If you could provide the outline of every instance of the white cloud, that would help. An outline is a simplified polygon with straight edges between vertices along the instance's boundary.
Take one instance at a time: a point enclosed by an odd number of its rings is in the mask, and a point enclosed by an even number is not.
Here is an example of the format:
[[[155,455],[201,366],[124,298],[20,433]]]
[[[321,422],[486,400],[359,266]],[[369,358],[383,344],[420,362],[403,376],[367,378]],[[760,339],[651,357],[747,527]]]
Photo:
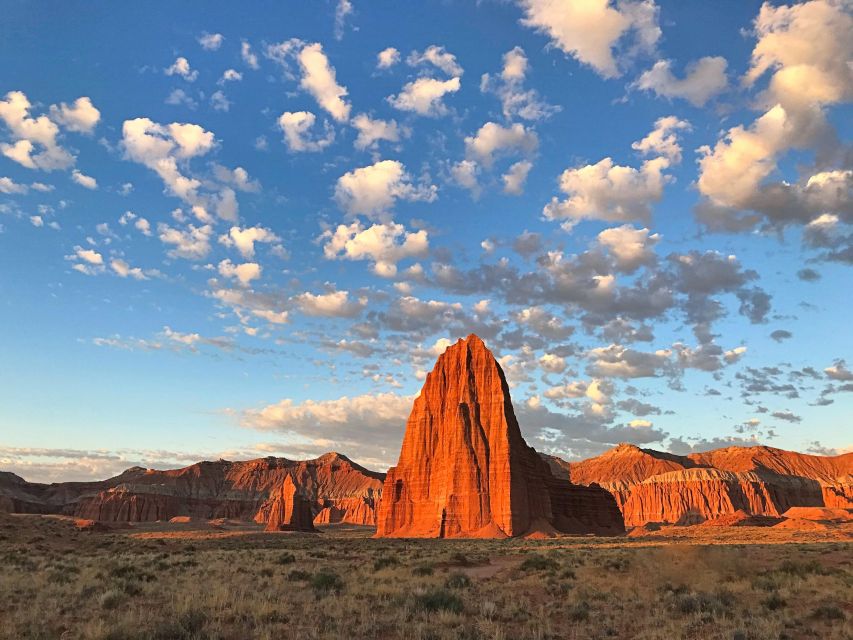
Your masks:
[[[242,229],[236,226],[232,226],[227,235],[220,236],[219,243],[229,247],[235,246],[244,258],[249,259],[253,258],[255,254],[255,242],[268,243],[272,243],[280,241],[279,237],[269,229],[263,227],[257,226]]]
[[[657,8],[653,0],[643,0],[635,2],[624,0],[613,7],[610,0],[587,0],[580,2],[573,0],[518,0],[527,15],[521,23],[547,35],[553,44],[582,63],[589,65],[605,78],[617,77],[622,74],[614,56],[614,50],[624,36],[633,31],[636,39],[633,49],[637,51],[652,52],[660,34],[660,30],[657,24]]]
[[[386,393],[379,393],[325,400],[302,400],[286,399],[259,409],[247,411],[242,414],[242,422],[244,426],[266,431],[281,431],[301,444],[293,445],[309,447],[311,451],[319,452],[331,449],[344,450],[359,458],[364,463],[382,467],[392,465],[398,452],[407,417],[412,407],[413,397]]]
[[[189,82],[194,82],[198,76],[198,71],[192,69],[187,58],[181,56],[177,58],[172,65],[164,70],[164,71],[167,76],[172,76],[177,75]]]
[[[327,122],[325,126],[325,136],[312,139],[309,134],[316,120],[315,114],[301,110],[300,112],[285,112],[278,118],[278,123],[284,134],[284,140],[290,151],[299,152],[317,152],[332,144],[335,136],[333,128]]]
[[[510,151],[526,154],[532,153],[538,147],[538,138],[535,132],[518,123],[506,127],[493,122],[487,122],[480,128],[476,134],[465,138],[466,154],[469,159],[474,159],[488,167],[492,165],[495,155]]]
[[[678,130],[691,131],[691,124],[674,116],[667,116],[658,119],[655,123],[655,128],[643,139],[632,144],[632,148],[647,156],[661,156],[676,164],[681,162],[681,147],[678,142],[677,134]]]
[[[240,82],[243,78],[243,74],[232,68],[230,68],[225,71],[224,72],[218,83],[222,84],[226,82]]]
[[[456,77],[443,81],[432,78],[420,78],[406,84],[398,95],[387,97],[390,104],[399,110],[415,112],[420,115],[436,117],[448,113],[448,107],[443,103],[443,99],[446,94],[457,92],[461,86],[459,77]]]
[[[402,137],[408,137],[411,132],[408,128],[399,126],[395,120],[372,119],[366,114],[361,113],[354,117],[351,124],[359,133],[353,145],[358,149],[377,148],[379,141],[399,142]]]
[[[377,68],[382,69],[387,69],[399,63],[400,59],[400,53],[395,47],[389,47],[377,53]]]
[[[350,109],[350,104],[343,99],[348,93],[346,89],[337,83],[335,70],[330,65],[327,57],[323,52],[322,45],[318,43],[313,43],[302,48],[297,57],[303,74],[301,79],[300,86],[314,97],[319,105],[324,109],[338,122],[343,122],[349,119]]]
[[[74,182],[87,189],[93,190],[97,188],[97,183],[96,179],[90,176],[84,174],[78,170],[74,170],[71,177]]]
[[[211,94],[210,101],[211,105],[214,110],[219,111],[228,112],[230,109],[231,103],[224,92],[219,90]]]
[[[90,98],[86,97],[80,97],[70,106],[63,102],[58,106],[53,104],[50,108],[50,118],[67,130],[87,134],[92,133],[100,118],[100,112],[92,103]]]
[[[197,39],[202,48],[208,51],[214,51],[220,48],[225,38],[221,33],[204,33]]]
[[[725,58],[707,56],[687,65],[684,78],[680,79],[675,76],[671,70],[672,62],[668,60],[660,60],[655,63],[652,68],[643,73],[633,86],[643,90],[653,91],[657,96],[668,98],[681,98],[685,99],[695,106],[700,107],[705,105],[709,99],[725,90],[727,86],[727,78],[726,74],[727,62]]]
[[[222,276],[238,280],[242,285],[247,286],[251,281],[261,277],[262,269],[259,264],[252,262],[237,264],[232,263],[230,259],[224,259],[218,265],[218,271]]]
[[[437,188],[433,185],[422,184],[418,185],[413,184],[410,176],[401,162],[393,160],[383,160],[369,166],[358,168],[345,174],[338,179],[335,191],[335,198],[338,204],[343,210],[352,215],[363,214],[369,217],[380,217],[391,209],[397,199],[412,201],[433,201],[436,197]]]
[[[478,163],[472,160],[463,160],[458,162],[451,167],[451,175],[454,181],[461,186],[471,191],[474,198],[478,198],[481,192],[481,189],[478,181],[478,177],[480,170]]]
[[[589,369],[591,374],[602,377],[634,378],[643,377],[655,377],[670,364],[671,350],[660,350],[651,353],[643,352],[613,344],[609,346],[591,349],[588,354],[591,361]]]
[[[294,302],[305,315],[324,317],[353,317],[359,314],[366,304],[366,299],[350,300],[348,291],[333,291],[325,294],[314,294],[307,292],[293,297]]]
[[[516,117],[533,121],[545,119],[560,111],[561,107],[544,102],[535,89],[524,90],[523,85],[528,70],[529,62],[522,48],[517,46],[503,55],[503,66],[500,76],[494,77],[487,73],[481,76],[480,90],[484,93],[493,93],[501,100],[503,114],[508,120]]]
[[[543,209],[544,216],[551,220],[565,220],[565,225],[570,226],[583,219],[593,219],[609,221],[649,220],[651,213],[651,205],[661,199],[664,185],[671,179],[662,173],[670,164],[665,158],[657,158],[644,162],[640,169],[617,165],[608,157],[595,164],[564,171],[559,180],[560,189],[569,196],[560,202],[556,197]]]
[[[77,258],[91,265],[104,265],[103,255],[92,249],[84,249],[80,247],[75,247],[75,254]]]
[[[334,35],[336,40],[341,40],[343,39],[346,20],[353,12],[354,8],[350,0],[338,0],[335,12]]]
[[[558,374],[566,370],[567,364],[565,358],[551,353],[545,353],[539,360],[540,367],[545,371],[549,373],[553,373]]]
[[[652,205],[662,198],[664,186],[673,179],[663,172],[680,158],[680,149],[675,131],[689,127],[687,123],[671,116],[657,120],[653,132],[641,141],[634,143],[633,147],[645,154],[658,155],[643,163],[639,169],[628,166],[615,165],[609,156],[598,163],[564,170],[559,179],[559,187],[568,197],[561,201],[555,197],[543,210],[545,217],[552,220],[564,220],[564,227],[570,227],[584,219],[611,221],[650,220]]]
[[[655,261],[654,247],[659,241],[661,237],[657,234],[650,234],[648,228],[636,229],[629,225],[621,225],[623,226],[606,229],[599,233],[597,237],[597,243],[608,251],[614,260],[614,266],[620,271],[630,273],[636,270],[639,266],[651,264]]]
[[[169,105],[178,106],[183,105],[192,110],[195,110],[198,106],[197,101],[189,94],[184,90],[180,88],[176,88],[167,96],[164,102]]]
[[[211,247],[210,241],[214,229],[209,224],[198,227],[190,225],[184,230],[173,228],[164,223],[158,223],[158,238],[165,244],[175,246],[169,252],[169,256],[184,258],[190,260],[202,260],[209,254]]]
[[[502,176],[502,180],[504,184],[503,191],[508,194],[517,195],[523,194],[525,182],[530,171],[533,165],[530,161],[522,160],[511,165],[507,173]]]
[[[446,51],[444,47],[432,45],[422,52],[414,51],[407,57],[407,64],[411,66],[416,66],[426,64],[430,64],[441,70],[449,76],[460,77],[464,72],[454,55]]]
[[[358,220],[349,225],[339,225],[334,231],[328,230],[320,236],[326,241],[323,247],[324,255],[328,259],[368,260],[372,262],[371,268],[374,273],[383,277],[394,277],[397,272],[397,263],[405,258],[425,256],[429,247],[427,231],[421,230],[413,233],[407,232],[402,224],[391,223],[375,224],[365,229]]]
[[[8,177],[0,177],[0,193],[9,194],[25,194],[29,191],[29,187],[27,185],[14,182],[15,181]]]
[[[250,68],[254,70],[259,69],[259,65],[257,55],[253,52],[250,44],[246,41],[242,41],[241,46],[241,57],[244,63]]]
[[[110,262],[110,266],[117,275],[123,278],[131,277],[137,280],[146,280],[147,278],[143,271],[137,267],[132,267],[124,260],[117,258],[113,258]]]
[[[27,168],[49,171],[72,167],[75,161],[75,157],[58,144],[59,126],[44,114],[34,118],[29,113],[32,106],[25,94],[19,91],[10,91],[0,103],[0,118],[5,124],[12,135],[13,143],[0,143],[0,151],[8,158]]]
[[[824,369],[825,374],[831,379],[843,382],[849,382],[853,381],[853,373],[847,368],[845,360],[842,359],[835,361],[833,365]]]

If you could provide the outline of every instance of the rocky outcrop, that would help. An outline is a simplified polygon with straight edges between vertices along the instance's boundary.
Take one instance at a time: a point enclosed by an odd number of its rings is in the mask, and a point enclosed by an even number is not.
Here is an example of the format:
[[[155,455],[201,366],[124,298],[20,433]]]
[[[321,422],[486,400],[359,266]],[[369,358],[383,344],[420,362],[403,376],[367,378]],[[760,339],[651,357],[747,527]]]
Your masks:
[[[801,454],[768,447],[734,447],[681,456],[623,444],[597,457],[577,463],[562,463],[573,481],[582,484],[597,483],[613,494],[628,526],[638,526],[653,522],[688,525],[696,524],[740,511],[750,516],[779,517],[791,507],[833,507],[845,509],[853,506],[850,473],[853,468],[853,454],[830,457]]]
[[[267,511],[269,515],[266,525],[266,531],[294,531],[315,532],[316,530],[313,525],[313,514],[311,508],[311,502],[298,490],[291,477],[287,475],[281,487],[273,493],[268,502]]]
[[[103,482],[41,484],[29,483],[13,474],[0,474],[0,508],[14,513],[53,513],[71,515],[83,519],[107,522],[167,521],[177,517],[205,520],[222,518],[266,522],[269,516],[268,498],[290,478],[308,502],[313,515],[322,514],[326,509],[334,510],[335,517],[329,521],[371,525],[375,524],[375,506],[381,491],[384,475],[366,470],[338,453],[330,453],[313,460],[299,461],[271,457],[243,462],[219,461],[202,462],[180,469],[161,471],[136,467]]]
[[[607,493],[594,487],[580,488],[553,476],[548,465],[525,443],[513,410],[505,377],[497,361],[478,336],[472,335],[448,348],[439,358],[415,402],[407,424],[398,464],[387,472],[377,519],[377,537],[499,537],[566,532],[619,533],[625,531],[616,504]]]

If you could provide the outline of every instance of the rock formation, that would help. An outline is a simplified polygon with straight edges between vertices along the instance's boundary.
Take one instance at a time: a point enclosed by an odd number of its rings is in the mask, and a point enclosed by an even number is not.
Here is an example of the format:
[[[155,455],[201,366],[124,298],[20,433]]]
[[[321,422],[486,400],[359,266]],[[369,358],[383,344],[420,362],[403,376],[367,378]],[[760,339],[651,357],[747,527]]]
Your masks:
[[[733,447],[681,456],[623,444],[597,457],[573,464],[552,459],[551,464],[565,469],[573,482],[584,484],[596,483],[613,494],[628,526],[638,526],[651,522],[690,525],[741,511],[750,516],[779,517],[791,507],[814,507],[853,508],[853,454],[830,457],[801,454],[768,447]]]
[[[313,514],[320,516],[322,522],[343,522],[368,525],[375,525],[375,505],[381,491],[383,475],[363,468],[338,453],[330,453],[313,460],[299,461],[271,457],[243,462],[218,461],[198,463],[181,469],[161,471],[135,467],[113,478],[101,482],[43,484],[29,483],[14,474],[0,472],[0,510],[16,513],[52,513],[70,515],[83,519],[107,522],[167,521],[176,517],[205,520],[222,518],[266,522],[269,514],[268,498],[290,477],[309,502]],[[334,518],[322,515],[334,511]]]
[[[415,402],[407,424],[398,464],[387,472],[377,519],[377,537],[500,537],[537,534],[593,532],[614,534],[625,532],[620,515],[611,495],[595,487],[576,487],[553,476],[548,465],[525,443],[513,410],[505,377],[497,361],[478,336],[472,335],[448,348],[439,358]]]
[[[288,475],[279,489],[275,491],[268,501],[267,511],[269,515],[266,525],[266,531],[298,531],[315,532],[310,501],[298,490],[291,477]]]

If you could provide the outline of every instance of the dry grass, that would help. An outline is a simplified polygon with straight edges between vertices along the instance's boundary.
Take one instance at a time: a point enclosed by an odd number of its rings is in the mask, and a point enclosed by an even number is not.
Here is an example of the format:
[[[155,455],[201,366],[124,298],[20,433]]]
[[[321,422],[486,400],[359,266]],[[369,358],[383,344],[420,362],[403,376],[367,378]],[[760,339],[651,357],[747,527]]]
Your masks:
[[[437,541],[371,540],[366,531],[332,527],[320,535],[264,534],[249,526],[220,532],[206,528],[156,526],[105,534],[77,533],[66,520],[33,516],[0,519],[0,638],[165,639],[323,638],[502,639],[593,638],[771,640],[807,638],[838,639],[853,637],[853,556],[850,542],[839,538],[764,545],[761,530],[721,534],[724,544],[707,544],[718,539],[704,533],[689,538],[599,539]]]

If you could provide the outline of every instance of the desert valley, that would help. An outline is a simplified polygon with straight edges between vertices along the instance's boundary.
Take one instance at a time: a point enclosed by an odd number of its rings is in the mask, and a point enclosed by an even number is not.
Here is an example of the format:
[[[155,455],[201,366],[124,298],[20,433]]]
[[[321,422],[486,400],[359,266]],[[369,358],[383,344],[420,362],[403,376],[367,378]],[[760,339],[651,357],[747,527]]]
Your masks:
[[[103,482],[34,484],[7,472],[0,476],[0,550],[6,570],[0,582],[1,637],[162,638],[324,637],[503,638],[846,638],[850,633],[853,530],[853,453],[831,457],[800,454],[767,447],[733,447],[683,456],[623,445],[577,464],[538,454],[521,436],[502,369],[479,337],[472,335],[447,348],[428,377],[408,419],[399,463],[385,474],[373,472],[335,452],[305,462],[272,457],[243,462],[205,461],[174,471],[133,468]]]
[[[853,640],[853,0],[328,0],[132,2],[0,0],[0,640]]]

